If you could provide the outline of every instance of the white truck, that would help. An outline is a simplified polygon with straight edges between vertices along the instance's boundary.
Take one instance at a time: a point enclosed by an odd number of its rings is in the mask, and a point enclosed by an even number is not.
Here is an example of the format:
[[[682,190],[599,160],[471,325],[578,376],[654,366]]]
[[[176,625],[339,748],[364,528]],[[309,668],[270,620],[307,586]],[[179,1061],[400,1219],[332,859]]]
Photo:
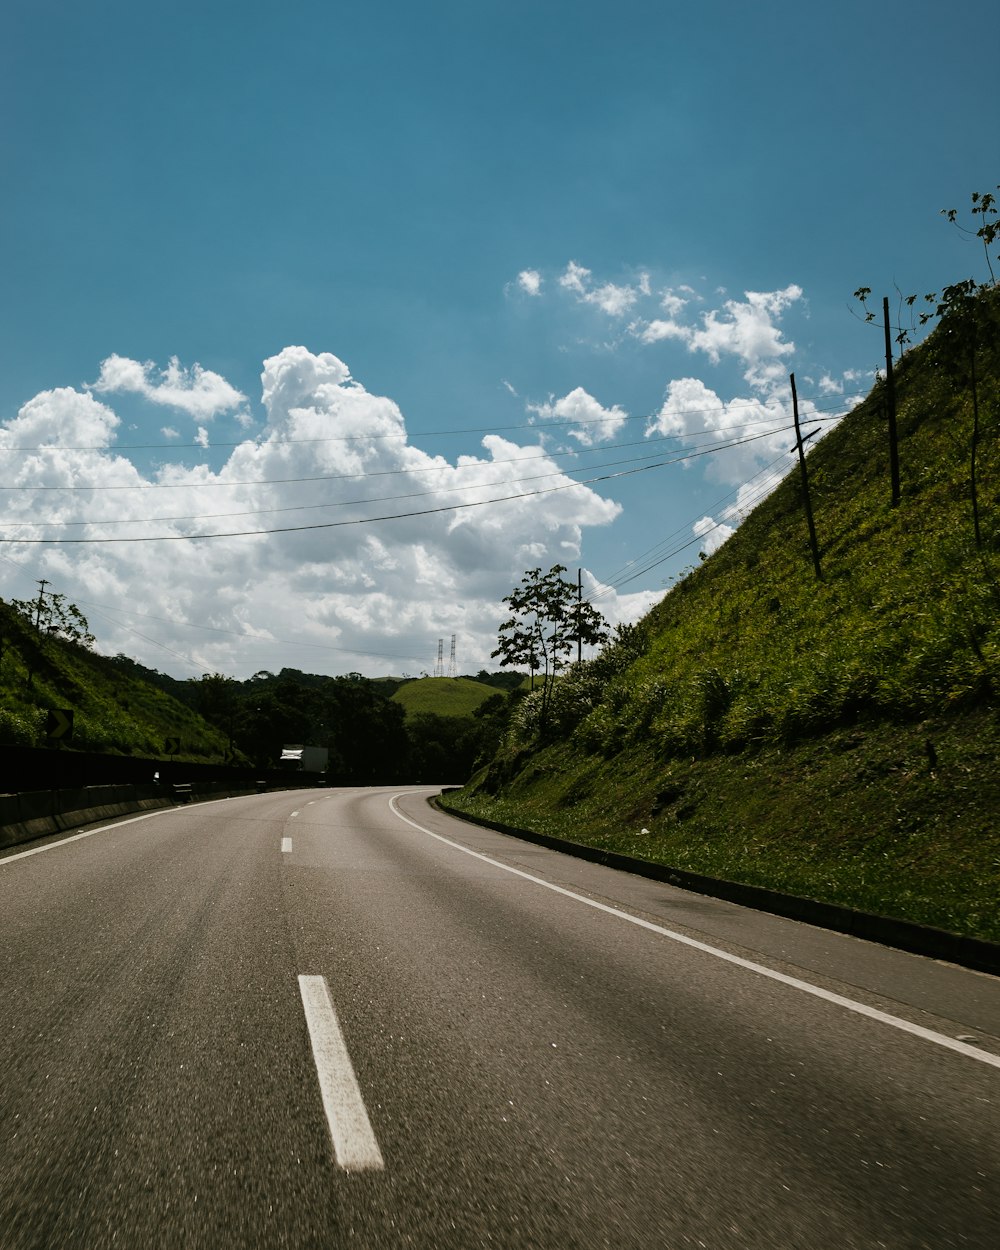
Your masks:
[[[328,767],[329,752],[327,748],[298,744],[292,744],[283,746],[280,762],[284,765],[295,764],[295,771],[318,773],[324,773]]]

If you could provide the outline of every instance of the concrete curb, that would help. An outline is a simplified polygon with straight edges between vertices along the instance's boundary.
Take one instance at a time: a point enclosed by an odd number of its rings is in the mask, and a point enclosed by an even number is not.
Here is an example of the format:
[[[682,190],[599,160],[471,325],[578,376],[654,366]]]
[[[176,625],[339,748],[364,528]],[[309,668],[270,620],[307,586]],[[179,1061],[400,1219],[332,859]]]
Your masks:
[[[771,889],[713,878],[666,865],[661,865],[527,830],[523,830],[454,810],[438,803],[435,795],[430,801],[444,813],[503,834],[550,848],[589,861],[759,910],[783,916],[913,953],[995,975],[1000,975],[1000,944],[955,934],[910,922],[858,911],[847,907],[782,893]]]

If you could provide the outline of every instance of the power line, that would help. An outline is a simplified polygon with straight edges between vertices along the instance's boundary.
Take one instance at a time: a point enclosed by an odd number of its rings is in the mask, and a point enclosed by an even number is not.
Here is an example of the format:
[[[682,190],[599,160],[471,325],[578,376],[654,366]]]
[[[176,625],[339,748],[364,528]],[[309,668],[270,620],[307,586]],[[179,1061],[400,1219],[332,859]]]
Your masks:
[[[709,448],[674,458],[613,473],[600,474],[594,477],[533,491],[523,491],[493,499],[450,504],[432,508],[378,516],[264,529],[189,535],[155,535],[126,537],[56,538],[10,538],[0,535],[0,542],[31,545],[65,545],[192,541],[226,538],[267,536],[280,533],[301,532],[406,519],[474,508],[539,496],[629,476],[749,443],[779,431],[768,432],[728,443],[721,447]]]
[[[555,469],[547,473],[483,482],[477,482],[397,495],[348,500],[337,500],[314,504],[299,504],[207,514],[179,514],[140,518],[93,518],[80,520],[34,521],[19,520],[16,524],[35,528],[45,526],[76,527],[94,525],[138,525],[169,521],[201,521],[244,516],[260,516],[290,512],[309,511],[437,496],[446,493],[484,489],[518,483],[542,480],[658,459],[664,453],[656,452],[647,456],[635,457],[577,468]],[[717,443],[701,449],[697,454],[724,450],[741,445],[748,440]],[[789,427],[784,426],[755,437],[765,437],[783,432]],[[695,453],[674,457],[671,463],[678,463],[692,457]]]
[[[689,521],[662,540],[603,580],[607,588],[593,596],[595,600],[606,596],[633,581],[703,540],[707,534],[720,528],[725,522],[715,522],[709,530],[689,538],[685,536],[685,541],[664,551],[664,547],[674,539],[688,535],[694,523]],[[775,465],[779,464],[791,452],[783,452],[757,473],[710,506],[708,511],[712,512],[755,482],[760,482],[759,486],[743,499],[742,509],[752,508],[770,493],[776,486],[767,479]],[[635,566],[640,560],[645,562],[637,570]],[[806,438],[811,438],[816,432],[815,428]]]
[[[573,448],[561,451],[548,451],[538,446],[538,452],[523,456],[453,465],[449,463],[391,469],[285,478],[243,479],[163,483],[144,482],[132,484],[101,483],[95,484],[32,484],[10,485],[0,483],[0,490],[23,492],[61,492],[98,491],[102,492],[182,490],[196,490],[354,480],[385,476],[406,476],[422,473],[459,472],[540,459],[553,460],[667,442],[682,442],[774,424],[784,420],[779,416],[770,419],[736,425],[668,435],[622,443],[610,443],[599,446]],[[840,419],[838,413],[828,418],[814,417],[810,414],[809,419],[836,421]],[[780,432],[786,426],[776,425],[774,432]],[[53,450],[81,450],[72,448],[53,448]]]
[[[162,643],[144,634],[107,614],[112,612],[180,627],[227,635],[238,639],[243,642],[258,642],[273,645],[301,648],[386,659],[419,659],[415,656],[334,646],[326,644],[297,641],[248,634],[215,626],[208,626],[179,620],[175,618],[164,618],[145,613],[139,613],[86,600],[78,600],[82,605],[96,611],[112,624],[161,649],[180,660],[191,669],[198,668],[194,662]],[[654,568],[703,540],[711,530],[696,535],[664,551],[664,547],[671,539],[690,532],[687,524],[631,561],[605,580],[605,588],[590,597],[592,601],[603,598],[649,572]],[[768,474],[789,453],[782,453],[757,473],[711,506],[712,511],[754,483],[760,481],[758,488],[744,498],[743,508],[752,508],[773,489],[772,483],[766,480]],[[671,460],[593,479],[592,481],[607,480],[625,476],[678,462]],[[22,572],[27,572],[26,567],[0,553],[0,558]],[[720,448],[706,449],[677,459],[693,458],[708,454]],[[741,443],[753,441],[767,435],[759,435],[725,445],[737,447]],[[554,489],[568,489],[575,485],[583,485],[589,483],[570,483]],[[454,507],[429,510],[433,512],[452,511]],[[224,537],[228,535],[187,536],[193,539],[200,537]],[[716,530],[725,523],[719,520],[711,528]],[[328,526],[309,526],[293,528],[326,528]],[[338,524],[364,523],[364,521],[333,523]],[[817,431],[817,427],[806,437],[812,437]],[[635,568],[638,562],[642,562],[641,567]],[[513,496],[507,498],[519,498],[524,496]],[[284,532],[279,530],[264,533]],[[60,540],[39,540],[55,542]],[[478,506],[471,504],[458,506]],[[533,493],[551,493],[546,491]],[[369,518],[375,520],[384,518]]]
[[[637,575],[634,568],[640,561],[653,560],[648,567],[652,568],[678,551],[669,551],[663,556],[663,548],[682,535],[688,535],[694,522],[688,520],[682,525],[645,551],[632,558],[614,572],[601,579],[611,590],[636,578],[643,570]],[[790,454],[784,452],[756,474],[711,504],[703,511],[703,515],[713,513],[732,499],[739,496],[739,492],[754,482],[770,473],[774,466]]]
[[[0,452],[32,453],[45,450],[114,452],[135,451],[226,450],[250,445],[259,447],[311,445],[363,441],[442,437],[459,437],[464,435],[575,427],[652,420],[659,414],[624,414],[617,415],[550,420],[512,424],[425,431],[404,431],[381,434],[368,433],[301,439],[268,439],[260,444],[249,438],[235,441],[179,443],[174,442],[103,445],[65,445],[54,443],[0,447]],[[707,415],[723,411],[727,413],[744,408],[759,410],[760,400],[733,400],[702,408],[684,408],[676,414],[686,416]],[[811,402],[816,411],[826,411],[820,401],[834,410],[846,400],[865,396],[867,390],[820,396],[820,400],[803,397],[802,403]]]

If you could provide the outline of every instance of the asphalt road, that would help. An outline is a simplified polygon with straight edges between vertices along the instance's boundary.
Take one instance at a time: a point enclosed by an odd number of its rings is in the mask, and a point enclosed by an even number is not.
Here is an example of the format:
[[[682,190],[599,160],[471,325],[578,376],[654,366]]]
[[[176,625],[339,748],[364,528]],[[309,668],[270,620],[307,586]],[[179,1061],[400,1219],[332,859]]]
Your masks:
[[[7,1248],[453,1247],[846,1249],[856,1247],[1000,1248],[1000,981],[605,869],[457,821],[427,806],[425,790],[355,789],[280,793],[179,808],[7,853],[0,861],[0,1243]]]

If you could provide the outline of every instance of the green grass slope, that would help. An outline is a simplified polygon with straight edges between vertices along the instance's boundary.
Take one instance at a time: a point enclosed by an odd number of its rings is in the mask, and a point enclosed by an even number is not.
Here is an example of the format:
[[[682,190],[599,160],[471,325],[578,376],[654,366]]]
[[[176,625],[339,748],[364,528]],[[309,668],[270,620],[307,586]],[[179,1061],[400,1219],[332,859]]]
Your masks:
[[[452,716],[469,716],[484,702],[496,694],[497,690],[491,686],[470,678],[427,677],[409,681],[400,686],[391,697],[402,706],[408,715],[423,713]]]
[[[537,695],[520,703],[500,754],[452,803],[487,816],[667,863],[1000,940],[1000,698],[1000,402],[1000,300],[995,289],[978,300],[976,365],[979,429],[974,458],[982,542],[975,542],[970,486],[974,437],[969,335],[948,320],[900,362],[896,372],[902,498],[891,507],[884,386],[880,386],[807,457],[824,577],[814,574],[797,470],[751,514],[723,547],[681,581],[635,630],[560,681],[545,726]]]
[[[49,709],[73,709],[74,721],[71,749],[162,759],[167,738],[180,738],[179,759],[208,761],[223,760],[229,741],[197,713],[152,684],[132,674],[127,666],[60,638],[38,635],[30,622],[0,600],[0,745],[45,746],[45,722]]]

